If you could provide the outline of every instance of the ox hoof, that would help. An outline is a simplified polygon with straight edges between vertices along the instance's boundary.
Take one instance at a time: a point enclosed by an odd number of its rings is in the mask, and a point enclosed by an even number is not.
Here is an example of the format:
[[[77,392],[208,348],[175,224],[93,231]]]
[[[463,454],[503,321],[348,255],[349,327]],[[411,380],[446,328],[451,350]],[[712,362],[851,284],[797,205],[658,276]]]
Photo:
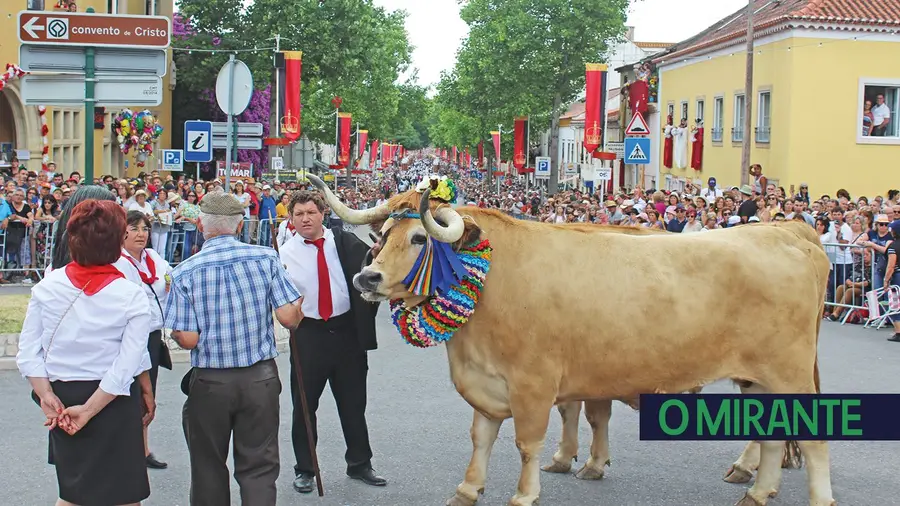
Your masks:
[[[744,495],[742,499],[735,504],[735,506],[765,506],[765,504],[758,501],[747,493]]]
[[[802,468],[802,454],[798,444],[796,441],[788,441],[785,446],[782,464],[782,468],[787,469],[798,469]]]
[[[739,468],[735,466],[731,466],[726,472],[723,478],[724,481],[730,483],[739,484],[748,483],[753,477],[752,472]]]
[[[604,468],[598,468],[585,464],[575,475],[577,479],[584,480],[599,480],[604,478],[605,474]]]
[[[568,462],[561,462],[553,459],[552,463],[541,467],[542,471],[550,473],[569,473],[572,468],[571,460]]]
[[[457,493],[446,502],[446,506],[474,506],[478,499],[470,499]]]

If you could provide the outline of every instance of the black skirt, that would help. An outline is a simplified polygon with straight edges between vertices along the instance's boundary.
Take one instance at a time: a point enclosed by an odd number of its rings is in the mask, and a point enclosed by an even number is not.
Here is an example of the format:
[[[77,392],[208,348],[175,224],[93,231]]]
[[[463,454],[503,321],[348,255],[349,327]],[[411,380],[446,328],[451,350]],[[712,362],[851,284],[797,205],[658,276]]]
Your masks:
[[[150,496],[150,489],[143,444],[141,396],[140,387],[136,379],[130,388],[130,396],[118,396],[72,437],[57,427],[50,432],[49,464],[55,465],[59,489],[59,498],[81,506],[110,506],[141,502]],[[100,381],[79,381],[67,382],[57,381],[51,383],[53,391],[65,406],[83,405],[98,388]]]

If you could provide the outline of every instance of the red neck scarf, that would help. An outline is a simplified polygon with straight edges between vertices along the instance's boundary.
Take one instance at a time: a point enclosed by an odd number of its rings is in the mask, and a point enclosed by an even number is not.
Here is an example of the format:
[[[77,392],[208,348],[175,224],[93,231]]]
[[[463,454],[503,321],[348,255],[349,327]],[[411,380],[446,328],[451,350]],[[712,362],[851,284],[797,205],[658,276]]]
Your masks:
[[[73,261],[65,266],[65,272],[69,280],[79,290],[83,289],[85,294],[89,296],[95,295],[113,281],[120,278],[124,279],[124,275],[120,271],[110,264],[98,266],[83,266],[78,264]]]
[[[293,234],[297,233],[296,232],[295,228],[293,225],[291,220],[288,220],[287,230]]]
[[[145,274],[134,260],[129,253],[126,252],[123,256],[136,268],[142,280],[146,284],[151,285],[157,281],[156,270],[155,264],[150,254],[145,254],[145,260],[149,274]]]

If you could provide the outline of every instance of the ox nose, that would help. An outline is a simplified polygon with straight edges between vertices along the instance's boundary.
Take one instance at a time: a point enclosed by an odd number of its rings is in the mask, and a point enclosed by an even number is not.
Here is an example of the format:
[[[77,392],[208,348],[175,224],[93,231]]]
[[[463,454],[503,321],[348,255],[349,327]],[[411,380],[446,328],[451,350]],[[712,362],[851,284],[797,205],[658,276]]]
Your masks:
[[[381,273],[368,270],[363,270],[355,277],[354,282],[358,290],[363,291],[372,292],[376,291],[383,278]]]

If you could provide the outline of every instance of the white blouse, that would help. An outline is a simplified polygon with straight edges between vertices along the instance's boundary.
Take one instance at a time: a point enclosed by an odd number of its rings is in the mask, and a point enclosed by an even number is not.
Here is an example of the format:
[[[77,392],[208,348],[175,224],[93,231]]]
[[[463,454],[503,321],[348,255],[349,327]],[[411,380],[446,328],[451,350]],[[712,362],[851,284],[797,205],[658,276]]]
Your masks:
[[[146,247],[142,253],[140,262],[135,262],[140,270],[146,275],[150,274],[147,264],[148,255],[153,259],[157,280],[150,286],[143,282],[134,264],[125,257],[130,257],[129,253],[123,249],[121,258],[113,265],[119,270],[130,280],[133,280],[126,271],[130,270],[136,278],[136,283],[140,285],[146,294],[149,304],[151,317],[150,332],[162,329],[164,325],[164,316],[162,311],[166,306],[167,297],[165,276],[172,273],[172,267],[154,250]],[[127,264],[127,268],[119,265],[123,263]]]
[[[151,362],[147,347],[150,323],[150,313],[146,296],[142,289],[126,279],[116,279],[93,296],[82,293],[69,280],[63,268],[51,272],[40,282],[34,286],[19,339],[19,349],[15,360],[22,376],[47,378],[51,381],[100,381],[100,389],[114,395],[128,395],[134,378],[150,368]]]

